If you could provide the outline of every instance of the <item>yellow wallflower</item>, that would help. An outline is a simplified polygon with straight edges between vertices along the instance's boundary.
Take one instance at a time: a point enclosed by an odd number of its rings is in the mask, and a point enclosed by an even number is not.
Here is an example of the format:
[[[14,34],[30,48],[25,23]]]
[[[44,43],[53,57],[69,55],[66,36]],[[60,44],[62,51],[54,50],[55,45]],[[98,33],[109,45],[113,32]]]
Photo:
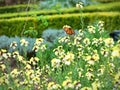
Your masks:
[[[103,75],[105,70],[105,66],[104,65],[100,65],[100,68],[98,70],[98,75],[97,73],[98,76]]]
[[[114,87],[119,89],[120,87],[120,71],[118,71],[118,72],[114,77]]]
[[[9,52],[5,53],[2,53],[2,57],[5,59],[7,59],[11,57],[11,53],[7,53]]]
[[[88,80],[92,80],[94,76],[92,73],[93,72],[88,71],[86,74],[86,76]]]
[[[19,74],[18,68],[17,70],[16,68],[12,70],[10,74],[12,78],[16,78]]]
[[[36,52],[38,51],[40,47],[38,45],[34,45],[34,46],[32,50]]]
[[[65,37],[59,38],[58,42],[61,43],[66,42],[64,43],[68,43],[70,41],[70,37],[66,36]]]
[[[23,68],[26,70],[31,70],[31,68],[32,68],[30,64],[25,64],[27,65]]]
[[[44,40],[41,38],[37,38],[35,43],[33,44],[36,46],[40,46],[43,42]]]
[[[89,33],[95,33],[95,27],[93,26],[87,26]]]
[[[74,86],[75,90],[79,90],[81,86],[81,85],[80,81],[74,81]]]
[[[94,90],[92,88],[88,87],[84,87],[79,90]]]
[[[112,55],[111,53],[112,57],[120,57],[120,47],[116,45],[116,47],[115,45],[112,49]]]
[[[12,54],[13,58],[15,58],[19,56],[19,52],[18,51],[14,51]]]
[[[114,44],[114,42],[112,38],[108,38],[104,40],[106,46],[108,47],[112,47]]]
[[[94,54],[92,57],[93,60],[95,61],[99,60],[99,55],[98,54]]]
[[[119,80],[120,82],[120,72],[118,72],[115,76],[115,80],[118,81]]]
[[[90,39],[89,38],[85,38],[83,41],[83,43],[86,45],[84,46],[88,46],[90,43]]]
[[[65,52],[63,48],[63,46],[58,46],[58,47],[53,50],[53,51],[57,57],[58,56],[60,58],[64,56]]]
[[[32,80],[35,85],[39,85],[40,83],[40,77],[35,75],[32,79]]]
[[[64,89],[72,88],[73,89],[74,88],[74,84],[73,84],[71,79],[65,79],[67,80],[63,81],[62,85]]]
[[[18,42],[14,41],[10,44],[10,48],[11,47],[14,49],[16,49],[17,45],[17,43]]]
[[[75,36],[77,37],[74,37],[74,40],[73,45],[77,45],[80,44],[80,43],[82,39],[83,38],[79,36]]]
[[[101,54],[105,57],[107,57],[109,54],[109,50],[106,48],[101,48]]]
[[[46,45],[41,45],[40,48],[43,52],[44,51],[46,50]]]
[[[20,42],[21,42],[21,46],[28,46],[28,41],[24,40],[26,39],[21,39]]]
[[[80,2],[76,4],[76,7],[79,8],[83,8],[83,4],[84,3]]]
[[[54,58],[53,60],[52,58],[51,64],[52,62],[52,67],[57,68],[61,65],[60,64],[61,60]]]
[[[17,60],[22,63],[25,64],[26,64],[26,61],[23,56],[19,55],[18,54]]]
[[[36,65],[38,63],[39,59],[38,57],[31,57],[30,61],[29,62],[34,65]]]
[[[75,57],[73,53],[71,52],[67,52],[67,53],[63,59],[62,62],[66,65],[70,65],[71,63],[71,61],[72,63]]]
[[[94,65],[95,61],[93,60],[91,55],[87,55],[86,57],[85,55],[85,62],[86,60],[89,65]]]
[[[2,49],[1,48],[0,53],[6,53],[7,51],[8,50]]]
[[[103,27],[104,25],[104,21],[99,21],[98,24],[99,27]]]
[[[17,79],[15,79],[14,82],[17,87],[21,86],[20,85],[19,82],[21,82]]]
[[[49,82],[47,88],[47,90],[60,90],[60,88],[61,88],[59,84],[57,84],[54,82]]]
[[[0,68],[3,72],[6,68],[7,67],[3,64],[2,65],[1,63]]]
[[[100,84],[100,82],[96,79],[92,84],[92,89],[95,90],[99,90]]]

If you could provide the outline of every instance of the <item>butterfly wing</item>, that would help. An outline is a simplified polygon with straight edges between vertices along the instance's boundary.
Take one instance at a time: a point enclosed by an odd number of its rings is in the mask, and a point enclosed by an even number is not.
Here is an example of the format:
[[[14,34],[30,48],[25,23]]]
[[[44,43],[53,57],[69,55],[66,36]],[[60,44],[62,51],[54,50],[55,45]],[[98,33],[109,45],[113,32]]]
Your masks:
[[[66,33],[70,35],[71,35],[75,33],[74,30],[73,30],[70,28],[69,28]]]
[[[70,27],[65,27],[63,28],[67,35],[68,34],[70,35],[75,34],[74,30]]]

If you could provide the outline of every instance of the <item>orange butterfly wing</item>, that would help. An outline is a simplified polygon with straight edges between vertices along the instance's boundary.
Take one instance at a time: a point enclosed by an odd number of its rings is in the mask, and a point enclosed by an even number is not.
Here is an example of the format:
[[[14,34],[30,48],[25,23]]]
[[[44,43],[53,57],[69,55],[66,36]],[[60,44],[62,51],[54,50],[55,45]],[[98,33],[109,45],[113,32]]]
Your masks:
[[[75,34],[74,30],[70,29],[72,28],[65,27],[64,30],[66,33],[70,35]]]

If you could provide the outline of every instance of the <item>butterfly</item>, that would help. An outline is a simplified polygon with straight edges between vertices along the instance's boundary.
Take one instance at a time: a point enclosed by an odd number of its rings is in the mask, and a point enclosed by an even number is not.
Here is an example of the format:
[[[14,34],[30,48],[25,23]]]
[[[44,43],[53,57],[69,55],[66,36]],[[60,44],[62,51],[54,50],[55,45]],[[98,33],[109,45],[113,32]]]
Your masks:
[[[64,28],[62,29],[67,33],[65,34],[71,35],[76,33],[74,31],[70,26],[66,25],[62,27]]]

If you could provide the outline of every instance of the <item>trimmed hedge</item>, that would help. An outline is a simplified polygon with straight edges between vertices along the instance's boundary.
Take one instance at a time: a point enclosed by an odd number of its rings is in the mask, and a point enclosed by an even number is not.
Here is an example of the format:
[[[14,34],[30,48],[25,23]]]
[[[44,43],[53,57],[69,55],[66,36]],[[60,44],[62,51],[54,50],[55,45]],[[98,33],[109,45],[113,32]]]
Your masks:
[[[8,6],[0,7],[0,14],[5,13],[12,13],[19,12],[26,11],[26,8],[28,8],[28,12],[31,8],[36,8],[36,5],[31,5],[33,4],[28,5],[26,4],[22,4],[20,5],[16,5]]]
[[[85,12],[99,12],[114,11],[120,11],[120,2],[115,2],[113,3],[106,4],[94,5],[88,6],[83,8],[82,11]],[[57,11],[58,10],[51,10],[47,11],[49,10],[34,11],[28,12],[28,16],[31,17],[33,17],[35,14],[36,16],[43,15],[48,15],[61,14],[59,13],[64,14],[70,13],[68,14],[75,13],[80,13],[80,10],[77,8],[68,8],[66,9],[61,9]],[[3,17],[5,19],[19,17],[26,17],[26,12],[21,12],[23,13],[15,13],[5,14],[1,14],[0,16],[1,20]]]
[[[38,37],[41,36],[41,35],[43,31],[44,30],[48,28],[53,28],[62,29],[63,25],[66,25],[67,24],[71,26],[75,29],[80,29],[81,27],[80,22],[80,18],[82,15],[84,22],[85,26],[84,27],[88,25],[90,23],[92,23],[96,21],[97,20],[101,20],[105,21],[105,29],[109,30],[110,31],[117,29],[120,29],[119,20],[120,22],[120,13],[118,12],[97,12],[93,13],[85,13],[81,15],[82,14],[71,14],[57,15],[47,16],[43,17],[44,19],[45,17],[48,22],[48,26],[46,28],[42,22],[35,18],[27,17],[29,18],[24,17],[11,19],[5,20],[7,19],[0,20],[0,35],[15,36],[15,35],[20,36],[26,21],[27,19],[27,22],[25,30],[28,30],[30,26],[31,27],[35,27],[33,28],[38,31],[39,35]]]
[[[94,0],[96,1],[104,3],[115,2],[120,0]]]

